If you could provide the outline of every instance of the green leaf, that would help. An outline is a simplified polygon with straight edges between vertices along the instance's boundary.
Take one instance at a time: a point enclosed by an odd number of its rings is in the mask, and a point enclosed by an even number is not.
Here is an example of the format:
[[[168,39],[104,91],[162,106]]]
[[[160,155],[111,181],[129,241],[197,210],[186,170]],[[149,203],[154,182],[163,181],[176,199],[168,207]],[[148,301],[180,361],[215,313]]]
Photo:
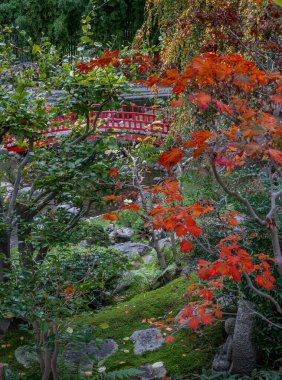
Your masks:
[[[81,36],[81,41],[85,43],[90,43],[93,41],[87,36],[83,36],[82,38]]]

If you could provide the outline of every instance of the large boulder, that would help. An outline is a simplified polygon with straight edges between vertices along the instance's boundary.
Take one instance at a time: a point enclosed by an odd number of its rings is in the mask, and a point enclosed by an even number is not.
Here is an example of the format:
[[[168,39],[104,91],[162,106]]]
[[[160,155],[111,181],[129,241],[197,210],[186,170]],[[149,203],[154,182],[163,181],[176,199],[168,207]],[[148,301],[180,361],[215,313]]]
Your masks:
[[[163,362],[155,362],[157,363],[149,364],[145,364],[138,367],[138,370],[142,371],[142,374],[135,376],[134,377],[135,380],[160,380],[166,377],[166,370]]]
[[[131,257],[135,257],[139,255],[142,256],[143,256],[153,249],[148,245],[142,243],[124,242],[126,243],[121,243],[113,245],[108,248],[110,248],[121,251],[122,252],[131,258]]]
[[[99,345],[97,342],[83,343],[69,343],[66,347],[63,353],[63,358],[66,364],[72,369],[78,369],[82,371],[91,371],[94,363],[96,360],[100,363],[113,354],[118,348],[118,344],[112,339],[104,339]]]
[[[255,369],[256,363],[256,351],[255,346],[253,340],[253,332],[255,323],[255,319],[254,306],[251,302],[244,300],[240,300],[238,305],[238,309],[237,313],[232,346],[232,358],[231,373],[233,373],[245,375],[249,375]]]
[[[125,227],[123,228],[115,228],[109,233],[109,237],[112,243],[119,243],[126,242],[130,241],[134,233],[134,231],[130,228]]]
[[[150,328],[152,329],[139,330],[134,332],[131,336],[131,340],[135,343],[134,350],[134,354],[138,355],[142,355],[144,353],[148,351],[153,351],[159,349],[164,343],[164,338],[163,338],[161,333],[158,329],[154,328]]]
[[[31,368],[36,364],[38,363],[37,351],[35,346],[24,345],[17,348],[14,353],[15,357],[19,364],[26,368]]]

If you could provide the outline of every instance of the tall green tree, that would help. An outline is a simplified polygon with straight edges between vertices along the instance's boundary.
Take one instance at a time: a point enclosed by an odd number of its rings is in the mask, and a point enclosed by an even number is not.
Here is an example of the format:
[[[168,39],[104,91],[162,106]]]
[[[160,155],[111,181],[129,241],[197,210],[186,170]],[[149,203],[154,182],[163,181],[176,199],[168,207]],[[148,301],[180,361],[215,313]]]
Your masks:
[[[13,24],[23,30],[35,41],[39,41],[44,34],[56,45],[63,46],[67,44],[76,42],[79,35],[80,27],[80,21],[89,4],[89,0],[47,0],[43,1],[37,0],[28,0],[24,1],[18,0],[4,0],[0,5],[0,22],[7,24]]]
[[[94,17],[92,23],[92,28],[95,34],[95,40],[99,41],[103,43],[109,42],[112,48],[119,48],[120,46],[130,44],[137,31],[141,26],[144,20],[144,16],[145,0],[94,0]]]

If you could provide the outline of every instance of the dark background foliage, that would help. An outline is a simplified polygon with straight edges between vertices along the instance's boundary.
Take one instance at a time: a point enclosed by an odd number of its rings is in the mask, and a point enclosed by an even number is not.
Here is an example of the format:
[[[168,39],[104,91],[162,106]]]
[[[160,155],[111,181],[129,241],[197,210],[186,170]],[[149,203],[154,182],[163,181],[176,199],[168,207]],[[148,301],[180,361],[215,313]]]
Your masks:
[[[81,26],[80,22],[82,17],[90,12],[94,8],[92,25],[94,33],[93,39],[102,43],[109,42],[111,47],[118,48],[123,45],[131,42],[137,30],[141,25],[144,19],[144,6],[145,0],[43,0],[2,0],[0,6],[0,23],[16,26],[20,30],[25,31],[27,36],[32,38],[33,41],[38,42],[44,36],[48,36],[52,43],[65,50],[77,44],[80,34]],[[18,41],[21,45],[21,40]]]

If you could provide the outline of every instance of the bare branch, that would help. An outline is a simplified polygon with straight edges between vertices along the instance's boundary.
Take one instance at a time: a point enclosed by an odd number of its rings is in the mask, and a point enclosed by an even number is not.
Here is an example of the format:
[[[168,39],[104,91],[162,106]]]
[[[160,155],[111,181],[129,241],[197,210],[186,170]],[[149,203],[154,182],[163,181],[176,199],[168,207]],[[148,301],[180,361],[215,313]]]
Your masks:
[[[282,195],[282,189],[280,189],[280,190],[276,192],[272,192],[271,195],[271,208],[269,212],[266,217],[267,220],[271,220],[274,216],[277,210],[276,199]]]
[[[282,309],[278,302],[270,295],[261,291],[254,286],[251,280],[251,279],[247,273],[244,273],[244,275],[250,288],[258,295],[268,300],[275,306],[278,313],[281,314],[282,314]]]
[[[282,325],[277,324],[271,321],[266,317],[260,313],[255,310],[251,308],[246,304],[246,307],[254,314],[258,316],[263,320],[265,321],[270,325],[274,327],[276,327],[280,329],[282,329]]]
[[[216,166],[214,161],[212,161],[211,164],[212,170],[216,180],[226,193],[235,198],[245,205],[251,217],[262,226],[266,226],[266,221],[260,218],[256,213],[247,199],[240,195],[238,192],[230,190],[227,185],[223,182],[218,172],[217,171]]]

